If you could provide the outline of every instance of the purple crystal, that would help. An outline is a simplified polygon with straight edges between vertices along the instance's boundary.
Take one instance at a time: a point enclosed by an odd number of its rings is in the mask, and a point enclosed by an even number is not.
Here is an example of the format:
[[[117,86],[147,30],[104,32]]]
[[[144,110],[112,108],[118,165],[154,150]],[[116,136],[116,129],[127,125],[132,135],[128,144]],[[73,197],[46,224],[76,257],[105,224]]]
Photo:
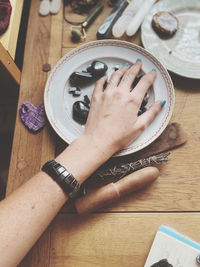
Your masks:
[[[24,125],[31,131],[35,133],[37,132],[44,127],[46,123],[46,119],[44,106],[41,102],[38,107],[36,107],[32,104],[29,102],[24,102],[20,107],[20,111],[19,109],[21,119]]]

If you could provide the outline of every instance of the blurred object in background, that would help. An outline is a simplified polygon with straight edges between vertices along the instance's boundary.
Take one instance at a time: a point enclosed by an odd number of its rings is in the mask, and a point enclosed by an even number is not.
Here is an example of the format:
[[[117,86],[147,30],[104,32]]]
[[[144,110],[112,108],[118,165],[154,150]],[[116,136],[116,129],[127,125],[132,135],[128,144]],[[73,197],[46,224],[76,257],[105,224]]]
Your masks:
[[[140,7],[142,6],[143,0],[132,0],[126,8],[122,14],[114,25],[112,29],[112,33],[114,37],[118,38],[122,37],[126,30],[129,24],[133,18],[136,14]]]
[[[110,38],[110,37],[112,33],[112,28],[113,26],[121,15],[122,13],[128,5],[128,2],[125,0],[118,0],[117,4],[115,6],[99,28],[97,32],[97,38],[98,40],[102,39],[106,39]]]
[[[133,36],[137,31],[141,25],[145,17],[150,10],[153,5],[156,1],[157,0],[146,0],[140,8],[136,14],[130,22],[127,28],[126,33],[129,36]]]
[[[12,7],[9,0],[0,0],[0,34],[2,34],[7,30],[10,20],[11,13],[12,11]]]
[[[80,14],[85,13],[86,13],[93,7],[98,3],[98,0],[66,0],[64,1],[64,5],[65,5],[69,4],[72,8],[73,12]]]

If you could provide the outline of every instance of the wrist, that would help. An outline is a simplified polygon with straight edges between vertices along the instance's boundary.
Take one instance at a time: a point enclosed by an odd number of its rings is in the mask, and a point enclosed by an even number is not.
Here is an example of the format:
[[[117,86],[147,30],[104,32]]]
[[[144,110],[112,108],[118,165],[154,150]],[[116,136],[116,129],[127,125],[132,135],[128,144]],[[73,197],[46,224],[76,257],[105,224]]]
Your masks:
[[[102,143],[102,144],[96,140],[94,140],[90,137],[85,134],[83,134],[71,143],[55,160],[60,163],[77,179],[80,184],[84,182],[92,173],[106,161],[110,158],[115,151],[111,148]]]

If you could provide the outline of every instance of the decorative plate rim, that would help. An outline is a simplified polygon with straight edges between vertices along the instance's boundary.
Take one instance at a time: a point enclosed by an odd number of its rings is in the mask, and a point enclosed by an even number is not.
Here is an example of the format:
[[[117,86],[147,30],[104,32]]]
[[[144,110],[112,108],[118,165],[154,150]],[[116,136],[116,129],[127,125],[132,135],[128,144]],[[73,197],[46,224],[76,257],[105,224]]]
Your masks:
[[[166,69],[172,72],[173,73],[178,75],[182,77],[194,79],[200,79],[200,73],[199,75],[195,72],[192,74],[188,74],[188,72],[183,70],[181,71],[177,71],[177,69],[172,66],[172,65],[167,62],[165,62]],[[146,21],[149,16],[149,14],[148,13],[144,20],[141,26],[141,40],[143,45],[145,49],[147,49],[149,53],[153,54],[151,50],[150,52],[148,49],[148,44],[146,40],[144,32],[145,32],[144,28],[146,23]],[[160,5],[161,1],[160,1],[156,3],[155,3],[152,8],[151,10],[155,8]],[[187,2],[191,4],[191,1],[188,0]],[[196,0],[195,0],[196,2],[198,1]],[[155,57],[157,56],[155,55],[154,55]],[[165,0],[161,0],[163,1]],[[169,1],[171,0],[167,0]]]

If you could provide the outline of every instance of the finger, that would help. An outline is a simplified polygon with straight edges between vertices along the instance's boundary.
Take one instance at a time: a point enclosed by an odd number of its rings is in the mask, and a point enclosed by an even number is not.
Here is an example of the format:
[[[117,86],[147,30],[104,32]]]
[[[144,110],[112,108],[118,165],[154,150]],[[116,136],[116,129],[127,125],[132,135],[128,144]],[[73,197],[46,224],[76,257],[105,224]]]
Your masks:
[[[116,88],[118,85],[121,79],[124,74],[129,68],[128,63],[125,63],[127,64],[120,69],[112,73],[112,74],[107,84],[106,90],[107,89],[112,88]]]
[[[135,126],[139,133],[139,134],[144,131],[153,120],[154,120],[161,110],[164,102],[165,105],[165,101],[163,101],[163,102],[159,100],[152,104],[150,108],[145,112],[141,115],[139,116],[136,122]]]
[[[136,77],[140,71],[142,66],[142,62],[141,59],[137,59],[136,63],[128,69],[121,80],[120,85],[123,88],[127,88],[130,92],[131,86],[133,83]]]
[[[98,80],[96,82],[95,87],[93,93],[94,94],[102,93],[104,88],[104,86],[108,78],[108,76],[104,76],[102,77]]]
[[[148,73],[141,78],[141,79],[136,86],[131,92],[132,96],[139,105],[141,105],[143,99],[146,93],[150,87],[153,83],[156,77],[156,73],[157,74],[155,69],[154,69]]]
[[[91,105],[92,103],[92,102],[96,102],[96,101],[100,96],[101,95],[102,95],[104,88],[104,86],[108,78],[107,76],[104,76],[102,77],[96,82],[95,87],[93,91]]]

